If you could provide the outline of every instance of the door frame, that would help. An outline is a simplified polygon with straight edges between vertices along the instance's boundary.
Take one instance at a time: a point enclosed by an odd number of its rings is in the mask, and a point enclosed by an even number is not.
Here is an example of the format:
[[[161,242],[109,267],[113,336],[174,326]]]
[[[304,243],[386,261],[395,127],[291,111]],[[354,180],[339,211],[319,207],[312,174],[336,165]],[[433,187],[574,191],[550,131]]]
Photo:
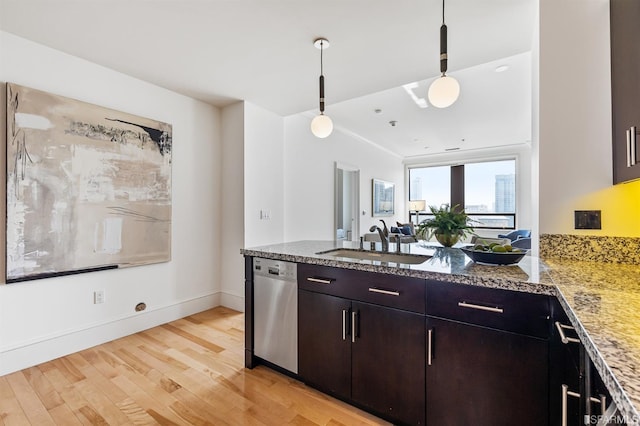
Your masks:
[[[338,212],[338,207],[340,203],[339,197],[341,193],[339,186],[339,180],[338,175],[339,171],[348,172],[355,172],[353,186],[351,193],[351,202],[352,208],[353,226],[351,238],[352,241],[358,241],[360,234],[360,219],[359,215],[360,207],[360,171],[358,167],[348,164],[336,161],[334,169],[334,228],[333,232],[334,236],[334,240],[338,240],[337,233],[339,217],[343,212]],[[344,240],[348,240],[346,236]]]

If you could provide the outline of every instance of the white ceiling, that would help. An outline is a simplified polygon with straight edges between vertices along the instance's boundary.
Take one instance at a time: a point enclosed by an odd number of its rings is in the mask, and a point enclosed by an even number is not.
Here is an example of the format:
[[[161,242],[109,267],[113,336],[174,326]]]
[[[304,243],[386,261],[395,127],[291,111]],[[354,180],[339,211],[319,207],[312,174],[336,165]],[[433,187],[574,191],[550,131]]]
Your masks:
[[[218,106],[243,99],[285,116],[317,109],[320,52],[312,46],[314,38],[325,36],[332,46],[324,52],[324,72],[326,80],[326,113],[332,117],[337,128],[352,132],[402,157],[436,153],[448,148],[474,149],[487,146],[524,143],[530,139],[531,77],[530,55],[522,53],[531,51],[538,0],[446,0],[446,21],[448,27],[449,73],[461,82],[461,96],[457,103],[448,109],[418,108],[401,85],[418,81],[414,94],[424,98],[429,82],[439,74],[439,31],[442,3],[438,0],[35,0],[0,0],[0,29]],[[495,66],[509,62],[510,68],[502,73],[494,73]],[[393,119],[398,121],[396,128],[387,123]]]

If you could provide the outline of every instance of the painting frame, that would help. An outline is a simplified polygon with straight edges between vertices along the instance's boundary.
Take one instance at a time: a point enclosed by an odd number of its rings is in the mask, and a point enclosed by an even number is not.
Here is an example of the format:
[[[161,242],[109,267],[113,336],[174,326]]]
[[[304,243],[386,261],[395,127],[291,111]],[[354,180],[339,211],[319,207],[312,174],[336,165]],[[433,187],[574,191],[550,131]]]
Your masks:
[[[395,212],[395,184],[381,179],[373,178],[372,181],[372,217],[385,217],[394,216]]]
[[[6,282],[10,283],[93,271],[167,262],[171,260],[172,216],[172,125],[164,122],[11,83],[6,83],[6,249],[5,266]]]

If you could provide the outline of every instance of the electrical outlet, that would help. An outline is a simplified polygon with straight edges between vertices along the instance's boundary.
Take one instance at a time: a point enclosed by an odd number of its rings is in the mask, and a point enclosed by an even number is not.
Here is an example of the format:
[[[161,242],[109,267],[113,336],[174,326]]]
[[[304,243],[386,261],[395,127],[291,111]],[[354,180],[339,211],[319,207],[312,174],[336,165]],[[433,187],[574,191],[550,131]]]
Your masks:
[[[574,229],[602,229],[601,224],[601,210],[583,210],[581,211],[574,211]]]
[[[95,291],[94,292],[94,304],[101,304],[105,302],[105,291],[103,290],[97,290]]]

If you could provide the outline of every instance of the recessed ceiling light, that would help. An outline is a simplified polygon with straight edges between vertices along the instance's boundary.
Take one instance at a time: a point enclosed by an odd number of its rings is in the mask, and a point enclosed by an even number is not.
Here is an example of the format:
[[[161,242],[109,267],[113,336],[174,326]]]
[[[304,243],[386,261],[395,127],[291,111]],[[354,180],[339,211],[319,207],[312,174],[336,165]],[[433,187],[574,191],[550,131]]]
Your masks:
[[[446,151],[453,151],[461,149],[458,147],[452,147],[454,148],[448,148],[444,150]]]
[[[378,108],[376,108],[375,110],[374,108],[374,112],[377,114],[378,114],[382,113],[382,109]]]
[[[509,67],[509,65],[501,65],[495,68],[495,72],[500,73],[506,71]]]

